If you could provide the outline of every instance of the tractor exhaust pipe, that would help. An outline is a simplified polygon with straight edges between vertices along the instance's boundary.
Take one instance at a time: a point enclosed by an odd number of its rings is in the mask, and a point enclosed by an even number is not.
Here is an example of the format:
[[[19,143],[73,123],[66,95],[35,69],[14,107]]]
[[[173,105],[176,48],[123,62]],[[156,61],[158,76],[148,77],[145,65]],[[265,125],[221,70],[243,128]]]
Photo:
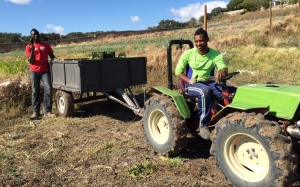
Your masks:
[[[287,129],[287,131],[292,137],[300,139],[300,122],[299,120],[296,124],[296,127],[292,126],[288,126]]]

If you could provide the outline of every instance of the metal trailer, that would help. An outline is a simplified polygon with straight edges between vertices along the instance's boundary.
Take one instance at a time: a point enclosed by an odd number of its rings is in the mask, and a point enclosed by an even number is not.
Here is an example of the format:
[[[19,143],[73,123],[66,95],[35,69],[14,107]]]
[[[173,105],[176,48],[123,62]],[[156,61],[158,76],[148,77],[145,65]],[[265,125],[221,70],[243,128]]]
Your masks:
[[[60,61],[49,61],[51,76],[52,87],[57,90],[55,94],[55,100],[59,116],[70,117],[74,112],[74,104],[80,102],[91,100],[95,100],[100,98],[107,97],[133,110],[135,114],[141,115],[141,108],[132,93],[130,86],[134,86],[144,84],[146,84],[147,80],[146,61],[147,61],[146,57],[134,57],[130,58],[110,58],[98,60],[78,59],[67,59]],[[74,97],[75,93],[80,96],[76,100]],[[126,88],[129,94],[129,96],[125,90]],[[84,93],[87,97],[83,98]],[[103,94],[96,94],[101,93]]]

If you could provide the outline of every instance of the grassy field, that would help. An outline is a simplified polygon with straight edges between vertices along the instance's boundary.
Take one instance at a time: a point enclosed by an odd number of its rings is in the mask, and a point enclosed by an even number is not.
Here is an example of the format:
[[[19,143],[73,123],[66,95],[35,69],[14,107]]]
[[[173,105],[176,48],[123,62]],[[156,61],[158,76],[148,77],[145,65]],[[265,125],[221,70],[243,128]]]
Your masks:
[[[190,136],[188,149],[179,156],[174,158],[159,157],[148,145],[141,126],[141,118],[137,116],[130,110],[106,99],[76,104],[74,117],[70,118],[57,117],[52,119],[43,119],[36,121],[28,120],[32,110],[30,106],[30,84],[19,85],[20,82],[29,82],[28,65],[23,51],[15,51],[10,53],[0,54],[0,82],[11,80],[16,80],[15,84],[0,88],[0,186],[233,186],[227,183],[222,173],[217,169],[214,158],[209,153],[210,142]],[[249,13],[233,17],[225,16],[208,24],[208,31],[210,38],[209,46],[219,50],[224,54],[230,72],[241,71],[239,75],[229,80],[230,84],[237,86],[250,83],[259,83],[272,82],[278,84],[285,84],[300,85],[300,16],[297,8],[281,9],[273,13],[274,19],[271,31],[269,27],[268,11],[256,13]],[[186,29],[150,34],[116,38],[112,36],[100,39],[91,43],[63,45],[59,47],[53,47],[55,54],[59,59],[76,58],[90,58],[93,51],[116,51],[117,55],[124,52],[127,57],[134,57],[143,56],[147,57],[147,84],[133,87],[134,94],[140,94],[144,88],[148,89],[157,85],[167,86],[167,43],[171,40],[182,38],[192,40],[196,28]],[[172,51],[173,63],[174,68],[182,52],[174,47]],[[177,79],[173,77],[175,89],[178,89]],[[53,105],[55,114],[57,108]]]

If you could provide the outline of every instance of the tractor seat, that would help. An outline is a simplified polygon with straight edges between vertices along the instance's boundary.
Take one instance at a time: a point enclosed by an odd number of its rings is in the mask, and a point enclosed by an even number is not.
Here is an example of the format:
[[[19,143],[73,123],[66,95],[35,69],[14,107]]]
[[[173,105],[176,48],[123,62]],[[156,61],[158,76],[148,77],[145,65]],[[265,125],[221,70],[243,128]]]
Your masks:
[[[184,81],[182,79],[178,78],[178,82],[181,89],[181,93],[183,94],[187,94],[187,91],[186,90]]]

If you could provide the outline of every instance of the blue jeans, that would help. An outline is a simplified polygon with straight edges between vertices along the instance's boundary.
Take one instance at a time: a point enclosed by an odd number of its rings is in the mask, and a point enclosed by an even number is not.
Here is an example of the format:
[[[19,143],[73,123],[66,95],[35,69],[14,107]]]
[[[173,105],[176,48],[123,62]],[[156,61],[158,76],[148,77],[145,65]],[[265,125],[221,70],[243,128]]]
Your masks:
[[[52,112],[52,92],[51,77],[50,72],[35,72],[30,70],[30,75],[32,87],[32,108],[34,113],[40,114],[40,102],[41,104],[40,95],[40,82],[42,82],[44,90],[44,111],[45,113],[50,112]]]
[[[201,83],[196,83],[193,85],[187,85],[187,87],[186,87],[188,95],[195,96],[198,98],[198,110],[199,122],[199,126],[206,126],[208,125],[211,118],[211,98],[212,94],[221,99],[222,97],[222,86],[218,84],[215,82],[205,82]],[[236,88],[232,86],[227,86],[228,89],[230,93],[234,93],[236,92]]]

